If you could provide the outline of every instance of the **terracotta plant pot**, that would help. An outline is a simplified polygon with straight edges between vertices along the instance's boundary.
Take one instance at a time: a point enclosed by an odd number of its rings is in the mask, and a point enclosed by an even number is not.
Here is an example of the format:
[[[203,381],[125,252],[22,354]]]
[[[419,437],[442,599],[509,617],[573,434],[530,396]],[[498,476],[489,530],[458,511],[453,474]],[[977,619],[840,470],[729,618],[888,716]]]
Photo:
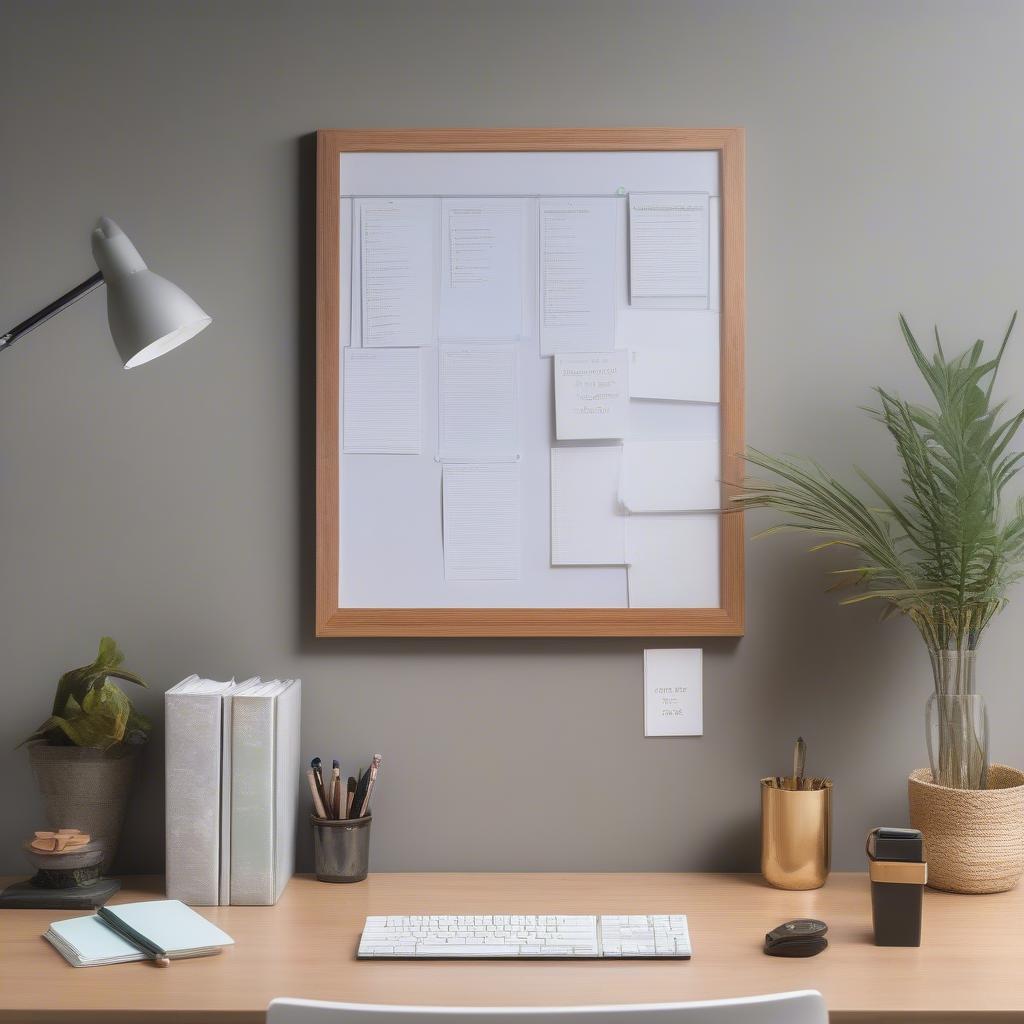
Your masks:
[[[933,888],[958,893],[993,893],[1012,889],[1024,873],[1024,771],[993,763],[988,772],[988,788],[984,790],[953,789],[934,784],[930,768],[913,771],[908,780],[911,825],[924,833],[928,868],[928,885]]]
[[[111,756],[93,748],[48,745],[45,741],[36,741],[28,745],[30,763],[44,803],[48,826],[53,829],[76,828],[90,835],[93,843],[100,843],[104,852],[101,869],[104,874],[108,871],[116,853],[138,762],[138,747],[128,747]]]

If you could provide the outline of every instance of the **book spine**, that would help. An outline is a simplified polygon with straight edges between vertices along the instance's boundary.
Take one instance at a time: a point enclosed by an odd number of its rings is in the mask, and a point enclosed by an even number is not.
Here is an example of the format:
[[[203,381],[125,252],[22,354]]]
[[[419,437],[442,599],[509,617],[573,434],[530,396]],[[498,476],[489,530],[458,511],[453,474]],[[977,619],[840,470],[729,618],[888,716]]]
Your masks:
[[[276,764],[275,735],[276,699],[256,696],[237,696],[232,699],[230,899],[231,905],[272,905],[275,901],[274,883],[275,837],[275,786]]]
[[[276,722],[277,731],[276,744],[277,751],[275,813],[275,872],[273,884],[275,902],[279,899],[286,885],[294,873],[296,836],[299,825],[298,818],[300,780],[305,784],[301,771],[300,729],[301,725],[301,680],[294,680],[278,699]]]
[[[219,696],[167,693],[165,697],[166,873],[167,896],[192,906],[216,906],[219,902],[221,783],[221,700]]]
[[[222,724],[221,728],[222,744],[221,773],[220,846],[220,868],[219,889],[221,905],[229,905],[231,892],[230,884],[232,762],[232,719],[233,697],[228,693],[222,700]]]

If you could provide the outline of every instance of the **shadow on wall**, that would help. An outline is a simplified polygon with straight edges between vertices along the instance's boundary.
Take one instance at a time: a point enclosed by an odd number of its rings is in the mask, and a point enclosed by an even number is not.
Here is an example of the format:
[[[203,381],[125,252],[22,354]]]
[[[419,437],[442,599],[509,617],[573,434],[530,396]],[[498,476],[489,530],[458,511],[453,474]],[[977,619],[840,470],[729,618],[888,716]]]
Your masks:
[[[296,407],[299,411],[298,448],[294,462],[296,476],[295,485],[300,511],[296,565],[299,598],[296,622],[296,649],[305,653],[313,647],[315,638],[316,478],[316,248],[315,225],[316,197],[316,134],[308,134],[297,139],[296,215],[298,227],[297,286],[295,292],[299,304],[295,312],[299,342],[296,353],[299,364],[296,377],[298,390]]]

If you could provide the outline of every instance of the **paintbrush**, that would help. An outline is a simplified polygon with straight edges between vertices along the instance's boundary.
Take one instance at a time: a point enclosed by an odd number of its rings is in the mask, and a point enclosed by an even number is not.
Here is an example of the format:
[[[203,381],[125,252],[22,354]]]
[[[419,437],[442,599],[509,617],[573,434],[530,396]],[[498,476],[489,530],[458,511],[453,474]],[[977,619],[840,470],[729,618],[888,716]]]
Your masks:
[[[806,744],[802,736],[798,738],[794,747],[793,760],[793,788],[799,790],[803,788],[803,781],[806,758]]]

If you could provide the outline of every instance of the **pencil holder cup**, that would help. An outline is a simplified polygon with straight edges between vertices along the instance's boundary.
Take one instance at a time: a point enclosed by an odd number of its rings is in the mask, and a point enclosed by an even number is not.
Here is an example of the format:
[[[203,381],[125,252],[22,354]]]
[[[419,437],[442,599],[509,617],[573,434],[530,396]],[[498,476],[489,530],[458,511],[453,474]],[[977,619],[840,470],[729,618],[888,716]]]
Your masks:
[[[807,890],[824,886],[830,870],[831,848],[832,787],[830,781],[817,790],[789,790],[775,787],[773,779],[761,779],[761,872],[766,881],[774,887],[789,890]]]
[[[313,829],[315,868],[317,880],[333,883],[349,883],[362,881],[367,877],[368,867],[371,815],[356,819],[329,820],[310,815]]]

